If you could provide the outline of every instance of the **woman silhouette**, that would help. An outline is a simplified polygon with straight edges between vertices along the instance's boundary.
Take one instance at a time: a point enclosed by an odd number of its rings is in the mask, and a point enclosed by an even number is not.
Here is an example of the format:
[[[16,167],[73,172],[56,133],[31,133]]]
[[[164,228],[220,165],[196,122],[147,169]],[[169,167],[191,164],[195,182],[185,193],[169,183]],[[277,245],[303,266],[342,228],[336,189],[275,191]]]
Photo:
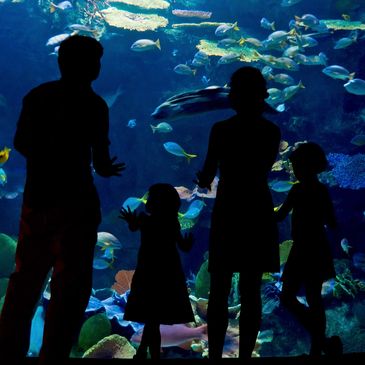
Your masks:
[[[232,275],[235,271],[240,273],[241,312],[239,321],[240,334],[239,357],[250,357],[254,347],[261,321],[261,300],[260,291],[262,272],[279,271],[279,259],[277,226],[274,219],[272,198],[267,182],[267,177],[276,158],[281,136],[279,128],[262,116],[266,106],[265,100],[268,96],[265,80],[260,71],[253,67],[242,67],[232,74],[229,98],[236,115],[226,120],[215,123],[211,129],[207,154],[203,168],[197,174],[198,185],[202,188],[209,188],[218,170],[220,176],[216,199],[212,215],[209,249],[209,263],[208,268],[211,275],[211,283],[207,317],[208,323],[209,355],[210,359],[219,359],[222,355],[226,330],[228,325],[228,297],[230,292]]]

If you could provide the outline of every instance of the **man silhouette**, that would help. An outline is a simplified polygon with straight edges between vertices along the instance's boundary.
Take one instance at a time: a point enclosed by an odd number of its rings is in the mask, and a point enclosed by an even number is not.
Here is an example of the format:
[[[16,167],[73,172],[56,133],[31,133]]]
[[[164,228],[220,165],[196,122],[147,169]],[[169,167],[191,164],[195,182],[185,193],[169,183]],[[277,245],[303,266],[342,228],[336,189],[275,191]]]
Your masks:
[[[61,74],[60,80],[44,83],[30,91],[24,98],[13,145],[26,159],[27,170],[16,256],[16,267],[10,279],[0,319],[0,355],[2,364],[18,364],[24,359],[28,350],[32,317],[49,272],[53,269],[51,280],[51,298],[46,311],[43,342],[40,354],[40,364],[61,364],[67,359],[82,323],[84,311],[88,303],[92,285],[92,269],[94,248],[97,238],[97,229],[101,219],[99,198],[93,182],[91,163],[97,174],[105,177],[118,176],[125,167],[125,163],[115,163],[116,157],[110,159],[108,132],[109,125],[107,104],[92,89],[91,84],[99,75],[103,48],[98,41],[90,37],[75,35],[62,42],[59,49],[58,62]]]
[[[275,222],[272,198],[267,182],[267,177],[276,158],[281,137],[279,128],[261,115],[266,108],[265,100],[268,96],[265,80],[258,69],[251,67],[241,67],[231,76],[229,100],[237,114],[229,119],[215,123],[211,129],[207,154],[203,168],[198,174],[198,186],[209,189],[218,169],[220,174],[216,198],[213,210],[209,246],[209,261],[208,268],[211,279],[207,316],[209,347],[209,358],[215,360],[222,357],[225,335],[228,324],[228,298],[230,291],[233,272],[240,272],[239,286],[241,298],[239,356],[243,358],[250,357],[255,344],[261,321],[261,279],[264,271],[279,271],[279,255],[277,226]]]

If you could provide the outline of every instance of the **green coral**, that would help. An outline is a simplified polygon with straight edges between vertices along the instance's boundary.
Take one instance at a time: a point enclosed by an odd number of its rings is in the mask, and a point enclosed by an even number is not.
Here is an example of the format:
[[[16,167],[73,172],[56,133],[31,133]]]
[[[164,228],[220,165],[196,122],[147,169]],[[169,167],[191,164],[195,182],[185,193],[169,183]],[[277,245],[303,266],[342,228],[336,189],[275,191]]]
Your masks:
[[[347,269],[341,274],[336,275],[334,287],[333,292],[334,297],[339,298],[348,297],[355,298],[359,291],[365,291],[365,286],[362,281],[358,279],[354,279],[350,270]]]
[[[12,272],[13,272],[15,264],[15,259],[16,245],[17,245],[16,241],[6,234],[0,233],[0,277],[9,277]]]
[[[199,43],[196,47],[201,51],[205,52],[209,56],[218,56],[222,57],[234,53],[240,54],[240,61],[245,62],[253,62],[258,61],[259,58],[256,49],[245,44],[241,46],[234,46],[226,48],[219,47],[217,41],[207,40],[202,38]]]
[[[104,338],[85,352],[83,358],[113,359],[131,359],[136,353],[135,349],[129,342],[125,337],[115,334]]]
[[[322,21],[327,27],[327,28],[335,30],[365,30],[365,24],[360,21],[353,21],[338,19],[329,19],[327,20],[322,20]]]
[[[104,313],[100,313],[102,314],[97,314],[87,319],[84,323],[82,327],[79,335],[78,346],[82,351],[86,351],[101,340],[107,336],[111,335],[111,324],[109,320]]]
[[[208,271],[208,259],[206,259],[202,264],[196,276],[195,283],[195,296],[198,298],[208,298],[209,294],[210,286],[210,274]]]

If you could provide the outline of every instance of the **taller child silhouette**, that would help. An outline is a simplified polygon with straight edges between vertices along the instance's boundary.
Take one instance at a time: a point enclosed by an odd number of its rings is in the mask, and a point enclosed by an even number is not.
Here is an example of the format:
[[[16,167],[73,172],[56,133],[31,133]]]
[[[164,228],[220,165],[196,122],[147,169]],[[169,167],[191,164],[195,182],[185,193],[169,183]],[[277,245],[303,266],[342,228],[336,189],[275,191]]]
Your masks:
[[[279,128],[262,116],[265,106],[265,99],[268,95],[265,80],[258,69],[251,67],[242,67],[232,74],[229,97],[232,108],[238,113],[229,119],[215,123],[211,129],[208,149],[203,169],[197,173],[199,186],[208,189],[219,169],[220,177],[212,217],[209,247],[209,263],[208,268],[211,278],[207,317],[209,346],[209,359],[221,359],[228,322],[228,298],[230,291],[233,272],[240,272],[241,311],[239,323],[240,333],[239,357],[250,357],[254,347],[261,321],[261,301],[260,290],[262,274],[268,271],[279,271],[279,258],[277,226],[274,219],[272,198],[267,182],[267,177],[276,158],[281,136]]]
[[[92,90],[91,83],[98,77],[103,49],[98,41],[90,37],[74,35],[62,42],[59,49],[58,62],[62,79],[42,84],[32,90],[25,96],[14,140],[14,147],[26,158],[27,168],[16,257],[16,268],[10,279],[0,320],[0,356],[3,364],[20,363],[28,352],[31,320],[49,271],[53,268],[51,283],[51,298],[46,311],[44,334],[40,357],[41,364],[61,364],[69,355],[73,341],[78,333],[91,292],[93,255],[97,236],[97,229],[101,219],[99,199],[93,180],[91,163],[99,175],[106,177],[118,176],[125,167],[125,163],[115,163],[116,157],[110,159],[108,134],[109,124],[107,103]]]

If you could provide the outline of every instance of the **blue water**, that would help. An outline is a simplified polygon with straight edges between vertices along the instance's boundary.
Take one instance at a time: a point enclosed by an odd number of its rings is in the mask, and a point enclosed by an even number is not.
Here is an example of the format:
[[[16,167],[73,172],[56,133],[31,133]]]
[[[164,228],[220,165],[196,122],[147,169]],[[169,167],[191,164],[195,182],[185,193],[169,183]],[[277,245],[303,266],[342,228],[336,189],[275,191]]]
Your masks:
[[[112,28],[100,20],[89,25],[104,30],[100,40],[104,48],[101,75],[94,83],[94,90],[107,100],[119,90],[119,94],[110,107],[110,130],[111,152],[128,166],[121,178],[103,179],[95,175],[95,181],[101,198],[103,218],[99,231],[112,233],[121,241],[122,249],[116,250],[113,265],[94,271],[94,290],[111,288],[118,270],[134,270],[140,237],[130,232],[117,217],[120,206],[129,197],[142,197],[152,183],[163,181],[193,189],[195,173],[202,166],[211,124],[232,114],[231,110],[222,110],[169,122],[174,130],[169,133],[153,133],[150,125],[159,123],[150,117],[156,107],[172,95],[213,85],[225,86],[234,71],[245,63],[239,61],[217,66],[219,56],[210,56],[210,66],[197,68],[195,76],[177,74],[173,68],[179,64],[191,65],[199,39],[220,40],[214,33],[216,27],[184,28],[178,32],[171,32],[173,23],[208,21],[227,23],[237,22],[239,29],[233,37],[248,36],[264,41],[272,31],[259,26],[263,17],[275,22],[275,29],[289,31],[289,22],[296,15],[313,14],[319,19],[343,19],[343,15],[353,21],[365,22],[365,4],[361,1],[321,0],[303,0],[291,6],[281,6],[281,0],[214,0],[170,1],[170,9],[154,11],[169,20],[167,27],[153,31],[139,32]],[[53,47],[45,45],[48,39],[58,34],[69,33],[68,25],[87,21],[82,12],[89,1],[74,1],[71,9],[49,13],[49,2],[44,0],[16,2],[0,1],[0,150],[5,146],[12,147],[12,140],[23,97],[31,88],[43,82],[58,78],[57,57],[52,55]],[[365,146],[351,143],[352,138],[365,133],[365,96],[350,93],[342,86],[348,81],[330,78],[321,71],[326,65],[300,65],[298,72],[274,68],[272,74],[286,73],[305,86],[285,103],[285,111],[269,117],[282,129],[282,138],[292,146],[298,141],[311,140],[321,143],[326,153],[341,153],[346,155],[365,154]],[[345,352],[365,351],[365,308],[364,299],[365,267],[362,253],[365,253],[364,228],[365,194],[361,181],[365,181],[365,172],[355,163],[334,180],[326,176],[344,234],[352,247],[350,255],[346,254],[338,242],[333,247],[337,268],[343,276],[338,285],[338,297],[326,296],[329,320],[328,334],[338,334],[343,338]],[[263,330],[273,330],[273,338],[262,344],[259,351],[260,356],[296,355],[307,351],[308,341],[306,335],[290,317],[277,308],[274,294],[263,320]],[[305,47],[302,53],[308,56],[324,52],[327,58],[327,65],[340,65],[357,74],[356,78],[365,79],[365,30],[359,30],[353,43],[343,49],[334,49],[336,41],[343,37],[354,37],[350,30],[333,30],[329,33],[313,36],[319,43],[314,48]],[[3,167],[7,175],[7,183],[0,187],[0,232],[17,237],[18,224],[25,173],[25,160],[13,149]],[[210,214],[214,199],[207,198],[193,230],[197,242],[189,255],[183,254],[182,258],[187,277],[193,282],[207,251]],[[168,141],[177,142],[188,152],[198,156],[189,162],[184,158],[168,153],[162,145]],[[130,48],[135,41],[142,38],[160,41],[162,48],[144,52],[133,52]],[[171,9],[212,11],[211,19],[184,18],[173,15]],[[288,221],[280,226],[281,241],[291,239]],[[288,175],[282,171],[273,173],[269,180],[288,180]],[[279,57],[283,51],[259,48],[258,52]],[[283,201],[286,193],[272,191],[276,206]],[[283,89],[287,86],[269,80],[268,87]],[[183,199],[181,211],[186,211],[191,203]],[[359,182],[353,184],[352,174],[362,174]],[[349,186],[341,186],[342,179],[351,179]],[[260,61],[252,64],[261,69],[266,65]],[[302,33],[307,34],[316,32],[299,27]],[[251,177],[249,171],[244,171],[247,180]],[[134,7],[126,7],[131,11],[139,12]],[[108,6],[98,1],[103,9]],[[355,286],[356,291],[347,290]],[[284,334],[288,327],[289,335]]]

